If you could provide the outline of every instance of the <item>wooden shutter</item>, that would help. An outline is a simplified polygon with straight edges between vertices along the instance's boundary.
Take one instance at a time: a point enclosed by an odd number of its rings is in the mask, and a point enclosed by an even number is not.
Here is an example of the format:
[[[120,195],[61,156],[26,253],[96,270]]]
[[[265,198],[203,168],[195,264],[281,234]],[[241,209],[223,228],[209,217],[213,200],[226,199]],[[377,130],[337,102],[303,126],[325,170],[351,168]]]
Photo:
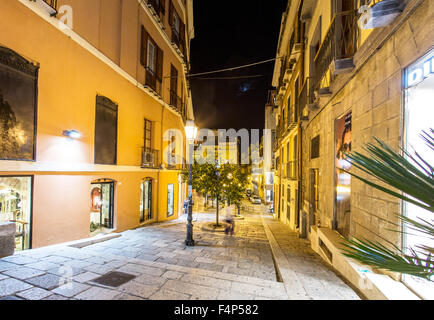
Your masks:
[[[186,44],[185,37],[185,25],[181,20],[180,22],[180,36],[181,48],[180,48],[183,53],[184,55],[185,53],[185,42]]]
[[[160,11],[164,16],[165,14],[165,4],[166,0],[160,0]]]
[[[178,78],[178,72],[176,68],[172,65],[171,66],[171,74],[170,89],[173,93],[177,94]]]
[[[173,19],[174,9],[173,5],[172,0],[169,0],[169,13],[168,17],[169,21],[169,24],[172,28],[173,24]]]
[[[164,54],[163,50],[161,50],[157,45],[157,78],[161,83],[163,76],[163,62]]]
[[[148,34],[144,26],[142,24],[141,31],[141,44],[140,61],[142,65],[146,68],[147,64],[147,56],[148,38]]]

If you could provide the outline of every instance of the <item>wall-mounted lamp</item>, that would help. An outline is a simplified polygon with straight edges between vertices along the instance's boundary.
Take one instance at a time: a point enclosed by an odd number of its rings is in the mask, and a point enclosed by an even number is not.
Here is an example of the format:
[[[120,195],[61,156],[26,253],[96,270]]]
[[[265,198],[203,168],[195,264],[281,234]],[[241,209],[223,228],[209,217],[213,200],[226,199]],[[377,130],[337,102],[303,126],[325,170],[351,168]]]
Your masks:
[[[78,139],[82,137],[81,133],[75,130],[64,130],[62,134],[67,137],[74,139]]]

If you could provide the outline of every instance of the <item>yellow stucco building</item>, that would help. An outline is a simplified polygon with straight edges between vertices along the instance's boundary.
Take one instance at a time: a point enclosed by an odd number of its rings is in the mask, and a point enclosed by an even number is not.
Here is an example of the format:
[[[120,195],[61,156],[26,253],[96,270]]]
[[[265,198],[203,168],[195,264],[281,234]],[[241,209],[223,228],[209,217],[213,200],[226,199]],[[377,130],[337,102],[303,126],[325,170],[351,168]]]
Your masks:
[[[179,178],[185,156],[184,121],[194,118],[191,96],[186,74],[189,69],[190,42],[194,35],[192,0],[60,0],[0,1],[0,223],[14,220],[17,224],[17,249],[26,249],[85,238],[99,232],[124,231],[150,222],[176,219],[182,212],[187,188]]]

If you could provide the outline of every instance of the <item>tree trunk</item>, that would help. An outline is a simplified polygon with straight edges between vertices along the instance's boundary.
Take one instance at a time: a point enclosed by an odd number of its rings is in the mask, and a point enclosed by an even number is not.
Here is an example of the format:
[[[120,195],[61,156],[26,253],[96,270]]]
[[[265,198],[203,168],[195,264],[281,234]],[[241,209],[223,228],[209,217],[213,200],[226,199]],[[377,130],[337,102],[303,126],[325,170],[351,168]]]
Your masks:
[[[205,198],[204,196],[205,200],[204,205],[204,209],[207,210],[207,194],[205,194]]]
[[[216,217],[216,227],[219,227],[219,201],[217,197],[216,204],[217,202]]]

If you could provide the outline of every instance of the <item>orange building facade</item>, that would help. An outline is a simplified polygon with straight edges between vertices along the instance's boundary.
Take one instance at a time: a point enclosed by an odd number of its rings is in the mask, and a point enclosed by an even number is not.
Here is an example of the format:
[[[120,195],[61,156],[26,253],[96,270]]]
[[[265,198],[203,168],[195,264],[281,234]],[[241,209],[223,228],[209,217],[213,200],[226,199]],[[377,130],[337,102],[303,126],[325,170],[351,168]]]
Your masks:
[[[186,75],[189,69],[190,40],[194,37],[192,0],[151,0],[147,1],[127,0],[82,0],[36,1],[19,0],[0,2],[0,175],[0,223],[12,221],[17,223],[16,250],[38,247],[85,238],[99,233],[118,232],[155,222],[176,219],[183,213],[183,204],[187,189],[180,176],[185,156],[185,141],[184,126],[187,119],[194,119],[191,95]]]

